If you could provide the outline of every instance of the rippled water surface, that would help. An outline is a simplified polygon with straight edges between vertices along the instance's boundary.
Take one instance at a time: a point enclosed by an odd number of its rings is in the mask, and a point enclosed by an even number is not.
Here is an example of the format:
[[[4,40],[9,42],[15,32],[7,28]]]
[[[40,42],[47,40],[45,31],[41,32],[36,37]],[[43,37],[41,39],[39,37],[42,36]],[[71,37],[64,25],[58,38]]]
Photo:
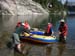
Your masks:
[[[39,16],[38,20],[37,18],[25,19],[25,17],[23,16],[0,16],[0,56],[75,56],[75,17],[73,16],[68,16],[66,19],[66,21],[68,25],[68,34],[66,42],[68,42],[66,44],[56,43],[51,44],[47,45],[38,44],[34,44],[26,42],[25,43],[25,52],[27,52],[23,55],[19,53],[15,52],[13,48],[11,48],[11,43],[10,43],[13,30],[14,31],[16,24],[18,21],[22,21],[22,22],[26,20],[28,20],[28,21],[31,26],[40,28],[44,29],[46,25],[47,24],[49,19],[42,19],[44,18]],[[55,19],[52,19],[51,22],[52,22],[54,26],[53,27],[54,31],[57,32],[57,30],[59,23],[59,19],[58,21],[56,17]],[[57,36],[59,36],[57,34],[59,33],[54,34]],[[39,19],[40,17],[40,21]]]

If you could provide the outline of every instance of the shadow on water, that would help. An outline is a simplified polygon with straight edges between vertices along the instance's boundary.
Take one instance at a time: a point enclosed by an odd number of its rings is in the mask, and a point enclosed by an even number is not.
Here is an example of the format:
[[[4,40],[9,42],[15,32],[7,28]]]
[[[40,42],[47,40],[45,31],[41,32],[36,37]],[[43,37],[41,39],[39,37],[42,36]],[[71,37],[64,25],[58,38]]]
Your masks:
[[[66,48],[66,44],[59,44],[58,49],[58,55],[56,56],[62,56],[64,52],[64,51]]]
[[[8,47],[6,48],[12,49],[13,48],[13,44],[12,41],[8,41],[10,42],[7,42],[6,46]]]
[[[52,49],[52,45],[47,47],[46,48],[46,56],[51,56]]]
[[[56,43],[58,44],[53,44],[51,45],[50,43],[50,45],[46,47],[46,56],[63,56],[64,51],[66,46],[64,45],[66,44],[62,44]]]
[[[7,47],[8,40],[9,42],[11,38],[9,37],[11,36],[9,32],[5,31],[4,31],[0,33],[1,34],[0,39],[0,55],[3,56],[11,56],[9,55],[13,56],[13,50]]]

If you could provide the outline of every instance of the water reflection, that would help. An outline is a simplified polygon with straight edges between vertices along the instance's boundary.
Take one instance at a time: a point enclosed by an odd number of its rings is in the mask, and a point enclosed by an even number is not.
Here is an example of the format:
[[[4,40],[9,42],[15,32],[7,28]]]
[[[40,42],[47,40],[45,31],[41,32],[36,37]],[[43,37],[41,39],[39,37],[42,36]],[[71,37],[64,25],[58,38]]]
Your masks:
[[[24,15],[24,16],[8,16],[8,15],[5,15],[5,16],[0,16],[0,31],[4,30],[3,31],[11,31],[12,30],[13,31],[16,25],[16,24],[18,21],[24,22],[25,20],[27,20],[31,26],[31,27],[33,26],[33,27],[36,27],[39,26],[42,21],[48,18],[47,17],[43,17],[43,15],[39,15],[37,17],[34,16],[34,17],[28,17]],[[39,20],[38,18],[40,18]],[[37,18],[37,17],[39,17]]]
[[[12,40],[9,39],[11,39],[12,33],[14,30],[17,22],[19,21],[24,22],[26,19],[30,24],[31,26],[36,27],[37,24],[37,26],[45,19],[47,18],[45,16],[44,18],[41,14],[41,16],[39,15],[40,20],[38,19],[36,18],[38,17],[32,17],[28,18],[25,16],[10,16],[6,15],[4,16],[0,16],[0,52],[1,54],[0,55],[4,56],[3,55],[3,53],[5,53],[4,54],[9,56],[9,51],[11,52],[10,55],[13,56],[12,53],[13,53],[11,49],[9,50],[8,49],[10,48],[5,47],[8,45],[9,46],[8,42]],[[28,51],[29,52],[30,47],[31,48],[29,45],[29,43],[28,46],[27,45],[25,46],[28,47],[29,46],[29,48],[26,48],[25,48],[26,51],[29,55]],[[17,53],[13,55],[17,56],[15,55],[21,56],[21,54],[14,52]],[[8,52],[5,52],[7,53],[2,52],[6,50]],[[36,46],[35,44],[34,48]],[[32,45],[31,44],[31,46],[32,46]],[[39,46],[39,48],[40,48],[40,47]],[[5,48],[6,48],[6,49],[5,50]],[[1,51],[1,49],[2,49],[2,50]],[[32,48],[32,50],[33,50],[33,49]],[[14,51],[14,50],[13,49],[13,51]],[[33,51],[33,53],[34,53],[34,52]]]
[[[1,29],[0,30],[3,31],[10,31],[10,32],[14,30],[17,20],[15,16],[2,16],[1,21],[0,19],[1,28],[0,26]]]
[[[62,56],[66,48],[65,44],[58,44],[58,55],[56,56]]]
[[[71,56],[75,55],[73,54],[75,52],[74,48],[75,50],[75,40],[74,35],[75,37],[75,30],[74,32],[75,28],[75,25],[74,27],[75,21],[75,17],[68,17],[67,19],[67,23],[69,27],[68,31],[69,33],[68,32],[67,43],[66,44],[62,44],[56,43],[58,44],[52,44],[49,46],[43,47],[45,46],[41,45],[42,46],[33,44],[25,43],[25,51],[27,52],[26,56]],[[9,54],[9,49],[7,48],[6,47],[7,42],[10,41],[10,37],[12,33],[9,33],[12,31],[13,32],[17,22],[22,20],[22,22],[25,22],[23,21],[28,20],[29,24],[33,27],[43,28],[42,29],[46,26],[46,24],[51,21],[48,21],[48,19],[43,17],[44,16],[39,16],[38,19],[35,17],[31,17],[27,18],[26,16],[0,16],[0,48],[1,46],[0,51],[0,56],[2,53],[3,55],[5,51],[6,53],[4,54]],[[54,29],[53,27],[54,31],[57,31],[58,25],[58,20],[60,20],[56,18],[58,17],[54,17],[54,19],[53,17],[51,22],[53,23]],[[23,54],[21,54],[14,52],[14,56],[20,56]],[[73,53],[68,53],[73,51],[72,50],[74,50]],[[10,52],[10,56],[12,55],[13,56]],[[71,51],[68,49],[73,49],[71,50]],[[67,50],[69,51],[66,51]]]
[[[50,44],[50,45],[46,47],[46,56],[63,56],[64,52],[66,48],[66,45],[61,43],[62,44],[56,43],[58,44]]]
[[[52,44],[46,47],[46,56],[51,56],[52,48],[53,47]]]
[[[0,18],[0,31],[13,31],[15,27],[17,22],[19,21],[24,22],[26,19],[28,21],[31,26],[31,27],[35,27],[44,29],[48,22],[52,22],[53,25],[55,26],[55,25],[58,20],[57,18],[56,20],[57,16],[56,16],[52,18],[47,19],[49,18],[43,15],[40,15],[32,17],[33,16],[29,17],[25,15],[23,16],[10,16],[6,15],[4,16],[0,16],[1,20]],[[30,16],[30,15],[29,14],[29,16]],[[50,21],[50,19],[51,19],[51,20]]]

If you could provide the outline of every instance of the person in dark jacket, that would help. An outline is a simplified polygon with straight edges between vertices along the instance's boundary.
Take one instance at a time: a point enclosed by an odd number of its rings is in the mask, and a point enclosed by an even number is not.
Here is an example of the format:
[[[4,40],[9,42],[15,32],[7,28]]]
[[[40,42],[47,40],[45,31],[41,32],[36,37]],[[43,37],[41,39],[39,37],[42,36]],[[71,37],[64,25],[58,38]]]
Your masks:
[[[67,34],[68,29],[67,25],[64,20],[65,19],[61,19],[60,22],[59,29],[58,27],[59,35],[59,42],[65,42]]]
[[[15,30],[13,34],[14,44],[16,49],[20,52],[22,52],[22,48],[23,44],[20,40],[20,34],[24,32],[24,26],[20,23],[19,25]]]

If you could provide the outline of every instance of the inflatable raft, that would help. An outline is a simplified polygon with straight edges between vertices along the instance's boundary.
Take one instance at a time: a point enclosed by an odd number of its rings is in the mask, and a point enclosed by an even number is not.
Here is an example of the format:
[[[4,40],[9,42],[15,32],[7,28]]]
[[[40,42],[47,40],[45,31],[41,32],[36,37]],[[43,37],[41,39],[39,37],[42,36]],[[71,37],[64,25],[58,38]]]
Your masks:
[[[44,32],[42,31],[32,31],[29,33],[40,35],[44,35]]]
[[[48,36],[38,35],[32,34],[32,35],[25,33],[23,34],[20,35],[20,36],[23,41],[26,40],[30,40],[36,42],[47,44],[57,42],[57,40],[55,36]]]

